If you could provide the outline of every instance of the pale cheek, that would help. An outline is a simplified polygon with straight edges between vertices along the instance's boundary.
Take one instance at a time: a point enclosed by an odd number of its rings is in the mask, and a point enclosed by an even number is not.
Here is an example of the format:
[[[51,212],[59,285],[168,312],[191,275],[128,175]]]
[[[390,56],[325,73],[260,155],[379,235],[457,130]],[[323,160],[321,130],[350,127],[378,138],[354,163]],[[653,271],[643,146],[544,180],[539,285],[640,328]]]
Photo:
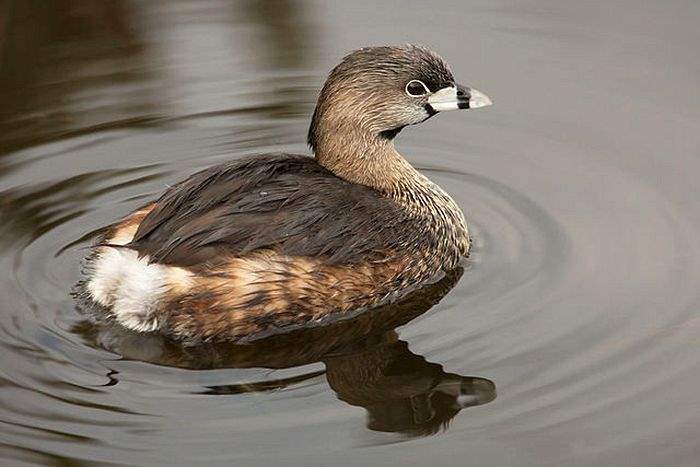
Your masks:
[[[415,119],[413,123],[420,123],[424,121],[428,118],[430,117],[430,115],[427,110],[423,107],[418,108],[414,113],[414,119]]]
[[[397,110],[396,115],[396,119],[399,124],[395,126],[406,125],[410,125],[417,124],[422,122],[429,117],[429,113],[427,111],[423,106],[417,105],[412,105],[411,107],[407,106]]]
[[[367,119],[367,127],[373,132],[378,132],[399,127],[421,123],[429,116],[428,112],[422,107],[417,105],[405,106],[386,107],[378,111],[373,112]]]

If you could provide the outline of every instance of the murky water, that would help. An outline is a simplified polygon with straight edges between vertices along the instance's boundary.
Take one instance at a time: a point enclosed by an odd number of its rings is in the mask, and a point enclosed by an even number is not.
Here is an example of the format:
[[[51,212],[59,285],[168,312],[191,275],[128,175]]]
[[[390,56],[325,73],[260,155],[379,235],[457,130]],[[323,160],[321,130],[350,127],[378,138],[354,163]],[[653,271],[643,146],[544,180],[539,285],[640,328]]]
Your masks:
[[[10,463],[309,465],[696,465],[700,460],[700,291],[700,53],[700,3],[692,1],[586,2],[484,0],[433,4],[399,2],[162,2],[0,1],[0,345],[0,456]],[[249,346],[184,349],[155,336],[145,337],[89,322],[68,295],[92,233],[199,168],[259,151],[306,152],[304,137],[316,93],[327,71],[344,53],[361,45],[409,42],[424,43],[447,57],[459,79],[492,95],[497,105],[486,110],[442,115],[400,134],[399,150],[453,195],[467,213],[475,238],[475,252],[465,270],[396,305],[355,319]]]

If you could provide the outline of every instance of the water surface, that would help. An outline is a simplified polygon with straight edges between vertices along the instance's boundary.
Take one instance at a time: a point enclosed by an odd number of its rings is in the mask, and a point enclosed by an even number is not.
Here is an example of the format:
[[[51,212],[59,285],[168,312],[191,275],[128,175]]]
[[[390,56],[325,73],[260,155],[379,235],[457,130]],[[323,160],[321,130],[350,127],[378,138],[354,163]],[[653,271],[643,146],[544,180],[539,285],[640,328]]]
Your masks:
[[[311,465],[697,465],[700,448],[700,316],[700,106],[699,3],[691,1],[609,2],[530,1],[398,2],[75,2],[6,1],[0,3],[0,346],[0,455],[9,463]],[[475,240],[475,253],[464,269],[401,304],[351,321],[246,347],[182,348],[156,336],[143,337],[108,325],[96,326],[80,313],[69,293],[93,233],[199,168],[252,153],[271,151],[308,152],[303,141],[317,91],[330,67],[345,53],[362,45],[410,42],[424,43],[446,57],[458,79],[493,96],[495,107],[443,115],[401,133],[396,142],[408,159],[453,195],[467,215]]]

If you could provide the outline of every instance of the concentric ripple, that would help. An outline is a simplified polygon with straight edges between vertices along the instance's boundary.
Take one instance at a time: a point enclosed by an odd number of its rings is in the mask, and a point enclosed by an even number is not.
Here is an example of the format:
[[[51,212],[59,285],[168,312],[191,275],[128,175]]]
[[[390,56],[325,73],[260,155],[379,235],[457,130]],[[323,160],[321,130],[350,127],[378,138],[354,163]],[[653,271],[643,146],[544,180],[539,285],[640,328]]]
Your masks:
[[[156,195],[168,184],[223,157],[193,158],[185,147],[178,163],[148,160],[153,134],[126,128],[60,142],[32,149],[39,165],[47,153],[59,167],[62,157],[87,158],[96,151],[113,152],[124,145],[143,155],[140,167],[122,167],[122,160],[100,170],[85,170],[32,184],[21,183],[2,192],[2,262],[10,273],[2,285],[7,298],[0,342],[9,357],[3,371],[7,390],[28,403],[5,406],[1,414],[14,445],[30,447],[38,435],[48,455],[106,461],[117,455],[127,463],[161,459],[143,446],[145,438],[159,445],[175,439],[193,453],[213,452],[222,443],[241,447],[262,439],[275,439],[281,449],[293,451],[300,440],[347,430],[354,435],[335,439],[339,449],[380,444],[441,431],[449,424],[446,438],[492,432],[505,436],[535,434],[577,421],[593,424],[611,407],[632,403],[687,372],[694,361],[663,367],[663,359],[681,351],[685,333],[692,332],[693,276],[698,274],[696,258],[679,254],[699,249],[692,226],[651,188],[619,172],[615,187],[635,191],[635,202],[619,200],[627,217],[654,207],[653,228],[632,234],[626,231],[629,219],[609,217],[601,226],[599,215],[567,217],[564,199],[534,199],[532,191],[518,191],[518,180],[497,179],[480,165],[481,173],[449,166],[461,155],[441,149],[437,139],[431,156],[445,165],[415,163],[455,197],[468,214],[475,250],[455,288],[427,313],[434,299],[412,302],[407,311],[381,313],[370,320],[295,340],[278,342],[264,348],[184,349],[156,337],[144,337],[113,327],[95,327],[76,308],[68,293],[79,274],[79,264],[91,237],[99,227]],[[361,376],[374,364],[391,365],[405,377],[426,381],[425,415],[415,395],[404,427],[401,416],[406,407],[399,396],[402,380],[363,381]],[[177,126],[177,138],[220,132],[217,117],[197,117]],[[489,407],[437,414],[439,397],[454,397],[454,392]],[[642,307],[673,283],[674,302],[666,302],[662,314],[656,308]],[[370,328],[378,337],[335,355],[343,342],[350,342]],[[590,239],[616,237],[625,231],[631,241],[610,246]],[[653,244],[656,237],[665,238],[666,251],[638,251],[640,245]],[[437,425],[415,425],[420,417],[435,418]],[[427,149],[409,144],[406,152],[420,154]],[[528,172],[527,159],[513,173]],[[666,342],[663,349],[649,344],[660,338]],[[612,261],[611,255],[627,258],[623,265]],[[12,174],[18,180],[31,165]],[[402,341],[389,331],[398,325]],[[310,349],[299,348],[299,342],[313,342]],[[648,280],[650,263],[654,266],[653,283]],[[641,381],[632,388],[626,387],[631,378]],[[480,155],[487,160],[508,155]],[[173,130],[161,128],[155,138]],[[591,166],[587,172],[610,170]],[[658,364],[653,376],[645,372]]]

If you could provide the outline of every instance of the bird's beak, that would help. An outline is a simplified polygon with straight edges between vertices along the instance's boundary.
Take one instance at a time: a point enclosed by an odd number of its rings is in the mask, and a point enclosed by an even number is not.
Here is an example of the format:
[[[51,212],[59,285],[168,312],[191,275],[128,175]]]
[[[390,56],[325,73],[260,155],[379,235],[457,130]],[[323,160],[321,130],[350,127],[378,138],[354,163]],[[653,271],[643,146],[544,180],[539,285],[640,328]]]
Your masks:
[[[462,109],[472,109],[492,105],[491,99],[483,93],[475,89],[463,85],[457,84],[458,85],[443,88],[430,95],[428,99],[428,106],[435,112]]]

